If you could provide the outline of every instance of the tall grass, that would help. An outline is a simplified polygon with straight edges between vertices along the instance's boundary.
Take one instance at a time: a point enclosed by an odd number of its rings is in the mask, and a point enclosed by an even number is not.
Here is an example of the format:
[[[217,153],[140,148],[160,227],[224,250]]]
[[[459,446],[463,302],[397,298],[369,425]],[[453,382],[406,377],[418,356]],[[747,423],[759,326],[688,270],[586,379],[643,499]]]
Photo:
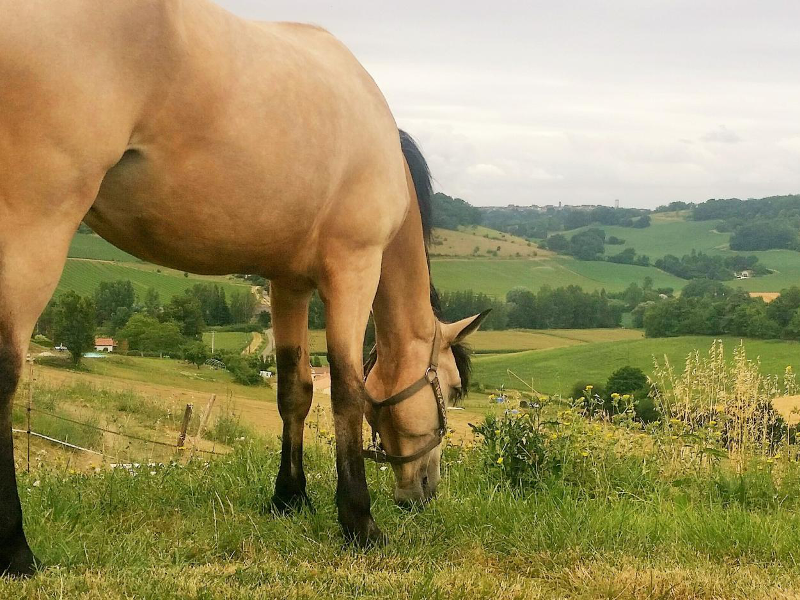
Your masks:
[[[740,343],[733,351],[733,360],[726,359],[724,345],[716,339],[705,356],[696,351],[689,355],[681,372],[677,373],[666,356],[662,364],[656,360],[652,380],[652,395],[664,418],[662,422],[664,433],[692,442],[698,442],[709,447],[718,446],[734,455],[740,463],[753,455],[772,457],[782,449],[789,453],[795,437],[796,428],[788,426],[772,406],[772,401],[777,397],[796,394],[798,389],[794,371],[788,366],[783,377],[762,374],[760,361],[748,359],[744,345]]]

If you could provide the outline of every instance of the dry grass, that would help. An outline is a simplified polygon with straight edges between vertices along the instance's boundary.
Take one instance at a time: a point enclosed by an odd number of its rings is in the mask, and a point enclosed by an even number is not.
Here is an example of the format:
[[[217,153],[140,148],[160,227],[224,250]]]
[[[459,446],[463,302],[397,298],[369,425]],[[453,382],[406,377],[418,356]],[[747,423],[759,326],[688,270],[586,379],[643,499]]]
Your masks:
[[[552,252],[538,248],[536,244],[515,236],[484,228],[466,228],[460,231],[436,229],[430,250],[431,256],[460,257],[468,257],[475,256],[479,257],[496,256],[500,258],[547,258],[553,256]]]
[[[767,303],[771,302],[781,295],[779,292],[750,292],[749,295],[755,298],[761,298]]]

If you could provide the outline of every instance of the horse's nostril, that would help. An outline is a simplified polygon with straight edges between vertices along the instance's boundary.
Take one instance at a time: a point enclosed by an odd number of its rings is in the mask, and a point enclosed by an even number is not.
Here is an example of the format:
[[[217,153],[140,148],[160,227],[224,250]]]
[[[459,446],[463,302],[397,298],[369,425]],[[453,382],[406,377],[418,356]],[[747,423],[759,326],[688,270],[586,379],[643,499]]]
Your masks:
[[[428,478],[427,476],[423,476],[422,481],[422,485],[423,489],[426,489],[428,486]]]

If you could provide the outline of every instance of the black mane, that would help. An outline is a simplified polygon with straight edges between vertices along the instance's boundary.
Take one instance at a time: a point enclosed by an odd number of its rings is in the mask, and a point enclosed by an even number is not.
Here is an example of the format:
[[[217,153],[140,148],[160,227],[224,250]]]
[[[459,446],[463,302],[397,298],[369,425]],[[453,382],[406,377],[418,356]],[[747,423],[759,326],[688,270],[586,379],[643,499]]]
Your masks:
[[[427,163],[419,147],[410,135],[401,130],[399,132],[401,147],[410,171],[414,184],[422,221],[424,243],[427,258],[433,230],[432,205],[433,190],[431,174]],[[462,396],[468,392],[471,369],[470,348],[461,341],[451,346],[461,381]],[[430,294],[431,306],[436,317],[441,320],[442,314],[440,301],[438,293],[431,281]],[[373,348],[365,365],[364,371],[367,375],[377,360],[377,350]],[[428,269],[430,275],[430,261],[428,257]]]

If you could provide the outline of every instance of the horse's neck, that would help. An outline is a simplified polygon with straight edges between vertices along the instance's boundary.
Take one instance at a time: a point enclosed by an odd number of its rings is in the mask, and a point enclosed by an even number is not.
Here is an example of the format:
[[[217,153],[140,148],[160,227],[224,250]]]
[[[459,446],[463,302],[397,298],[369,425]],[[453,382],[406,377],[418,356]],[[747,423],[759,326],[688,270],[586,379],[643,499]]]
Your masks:
[[[419,212],[417,206],[412,206],[406,221],[393,241],[384,252],[380,282],[373,307],[379,363],[382,373],[392,379],[396,379],[399,369],[406,368],[418,362],[426,362],[430,356],[435,320],[430,300],[430,280]]]

